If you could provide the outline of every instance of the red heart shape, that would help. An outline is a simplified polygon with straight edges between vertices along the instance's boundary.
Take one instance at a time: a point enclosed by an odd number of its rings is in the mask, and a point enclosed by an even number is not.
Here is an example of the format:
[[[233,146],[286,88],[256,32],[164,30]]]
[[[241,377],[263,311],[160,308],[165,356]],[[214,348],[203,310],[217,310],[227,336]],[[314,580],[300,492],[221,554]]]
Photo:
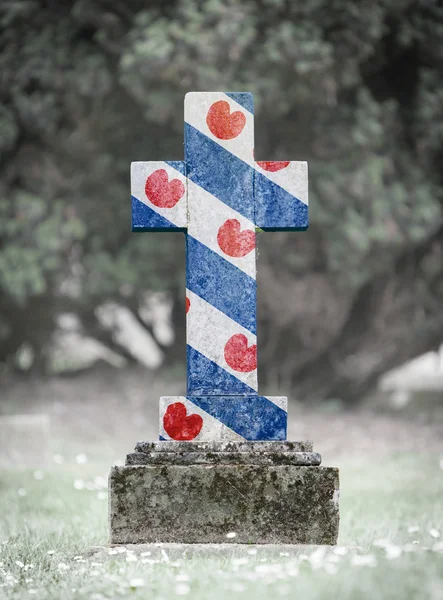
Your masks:
[[[192,414],[186,417],[186,406],[179,401],[168,406],[163,418],[163,423],[166,433],[173,439],[179,441],[188,441],[194,439],[201,431],[203,424],[203,420],[201,416],[197,414]]]
[[[263,169],[270,172],[275,172],[283,169],[287,167],[290,163],[290,161],[257,161],[257,164]]]
[[[188,297],[186,297],[186,302],[185,300],[186,306],[186,314],[188,313],[190,306],[190,301]]]
[[[240,231],[240,222],[236,219],[229,219],[220,227],[217,235],[217,239],[219,246],[224,253],[232,257],[242,257],[246,255],[255,248],[255,232],[250,230]]]
[[[248,342],[246,336],[242,334],[234,334],[228,341],[225,346],[224,352],[224,356],[227,363],[233,370],[240,372],[251,372],[257,368],[257,346],[255,345],[248,347]]]
[[[145,186],[145,192],[148,199],[156,206],[162,208],[173,208],[185,193],[185,188],[182,182],[178,179],[172,179],[169,183],[167,171],[163,169],[160,169],[155,171],[147,178]]]
[[[227,140],[237,137],[242,131],[246,123],[246,116],[240,111],[230,113],[230,107],[228,102],[221,100],[211,105],[206,118],[206,122],[213,135],[220,139]]]

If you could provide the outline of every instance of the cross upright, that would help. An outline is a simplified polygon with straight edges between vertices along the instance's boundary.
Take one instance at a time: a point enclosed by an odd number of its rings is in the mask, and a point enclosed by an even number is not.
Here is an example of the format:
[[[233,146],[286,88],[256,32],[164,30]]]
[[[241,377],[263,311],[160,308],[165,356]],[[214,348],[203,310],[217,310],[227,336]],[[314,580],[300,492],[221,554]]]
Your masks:
[[[197,441],[286,440],[287,399],[283,397],[266,397],[258,395],[256,328],[256,257],[255,230],[305,230],[308,225],[308,179],[306,162],[288,161],[256,162],[254,158],[254,131],[253,98],[251,93],[190,92],[185,97],[185,161],[132,162],[131,167],[132,231],[183,231],[186,238],[187,397],[161,397],[160,402],[160,440]]]

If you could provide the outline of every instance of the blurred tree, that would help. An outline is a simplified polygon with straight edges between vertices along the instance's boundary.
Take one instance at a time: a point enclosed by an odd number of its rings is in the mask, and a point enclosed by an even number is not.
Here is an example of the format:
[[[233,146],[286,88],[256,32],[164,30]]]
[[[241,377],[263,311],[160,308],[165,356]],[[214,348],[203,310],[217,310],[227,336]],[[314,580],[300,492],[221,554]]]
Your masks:
[[[8,361],[26,341],[38,355],[37,367],[43,366],[57,313],[75,311],[93,334],[111,344],[97,322],[94,310],[103,300],[118,300],[136,312],[143,289],[168,289],[174,294],[179,353],[183,351],[184,249],[181,235],[131,235],[127,175],[130,160],[182,159],[183,97],[188,90],[250,90],[256,95],[256,159],[307,159],[310,164],[311,225],[308,234],[269,233],[260,235],[259,286],[261,382],[291,388],[298,399],[337,397],[351,402],[369,390],[382,372],[438,344],[443,336],[442,220],[443,54],[443,7],[433,0],[312,0],[303,3],[286,0],[87,1],[14,0],[0,6],[0,152],[0,361]]]

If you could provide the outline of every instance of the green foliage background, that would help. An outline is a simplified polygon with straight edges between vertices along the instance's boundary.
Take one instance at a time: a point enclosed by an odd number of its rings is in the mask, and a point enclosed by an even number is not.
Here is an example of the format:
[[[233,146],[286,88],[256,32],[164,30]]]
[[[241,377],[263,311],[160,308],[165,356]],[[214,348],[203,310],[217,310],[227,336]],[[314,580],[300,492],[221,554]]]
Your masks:
[[[178,315],[183,307],[184,249],[181,235],[134,235],[130,233],[129,168],[130,160],[182,159],[183,129],[183,95],[190,90],[242,90],[254,92],[256,105],[256,156],[257,160],[296,159],[310,161],[310,233],[261,235],[259,282],[267,292],[259,299],[264,360],[278,360],[277,378],[307,382],[299,390],[327,396],[346,389],[351,397],[386,368],[438,343],[442,324],[441,293],[443,84],[443,7],[433,0],[310,0],[306,2],[286,0],[78,1],[15,0],[0,5],[0,361],[8,361],[26,340],[43,360],[57,313],[70,309],[90,324],[96,305],[111,298],[136,309],[143,289],[169,289],[176,299]],[[349,391],[350,375],[342,376],[349,359],[357,355],[361,367],[354,392]],[[378,338],[391,353],[369,369],[381,350],[370,346]],[[321,369],[332,383],[312,387],[312,374]],[[342,363],[331,370],[331,351]],[[375,300],[369,308],[361,305],[364,298]],[[385,336],[397,322],[394,337]]]

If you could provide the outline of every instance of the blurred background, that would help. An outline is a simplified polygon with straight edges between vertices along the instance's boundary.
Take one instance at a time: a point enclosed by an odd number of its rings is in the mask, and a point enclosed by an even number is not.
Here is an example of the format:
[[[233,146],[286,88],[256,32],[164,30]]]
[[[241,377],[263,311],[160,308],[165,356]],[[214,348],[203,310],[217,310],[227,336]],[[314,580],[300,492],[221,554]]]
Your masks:
[[[375,598],[440,600],[443,592],[443,350],[443,82],[443,4],[435,0],[0,0],[0,596],[17,600],[31,597],[71,600],[138,597],[168,598],[193,592],[192,598],[287,598],[363,600]],[[308,160],[310,181],[310,226],[307,232],[258,233],[258,345],[260,393],[289,396],[288,439],[313,441],[325,464],[340,468],[340,547],[328,562],[322,549],[305,554],[299,572],[280,551],[265,580],[256,576],[267,568],[260,551],[240,562],[164,562],[130,556],[118,562],[85,562],[93,547],[107,544],[107,477],[112,463],[121,465],[138,440],[158,439],[158,397],[185,393],[185,246],[183,233],[131,233],[130,161],[183,160],[183,99],[188,90],[251,91],[255,99],[255,160]]]
[[[259,379],[262,392],[290,395],[294,414],[305,415],[292,435],[321,434],[316,428],[305,430],[313,406],[329,411],[365,407],[399,411],[431,401],[432,417],[420,417],[419,424],[434,421],[443,397],[443,371],[439,351],[443,338],[443,53],[443,7],[432,0],[368,0],[357,3],[341,0],[206,0],[96,0],[2,0],[0,8],[0,414],[48,413],[61,428],[71,410],[82,417],[77,431],[91,439],[99,426],[115,439],[126,423],[125,444],[139,436],[156,437],[157,396],[185,392],[185,244],[181,233],[131,234],[129,166],[133,160],[181,160],[183,156],[183,97],[190,90],[251,91],[256,99],[256,160],[308,160],[310,175],[310,227],[306,233],[260,233],[258,240]]]

